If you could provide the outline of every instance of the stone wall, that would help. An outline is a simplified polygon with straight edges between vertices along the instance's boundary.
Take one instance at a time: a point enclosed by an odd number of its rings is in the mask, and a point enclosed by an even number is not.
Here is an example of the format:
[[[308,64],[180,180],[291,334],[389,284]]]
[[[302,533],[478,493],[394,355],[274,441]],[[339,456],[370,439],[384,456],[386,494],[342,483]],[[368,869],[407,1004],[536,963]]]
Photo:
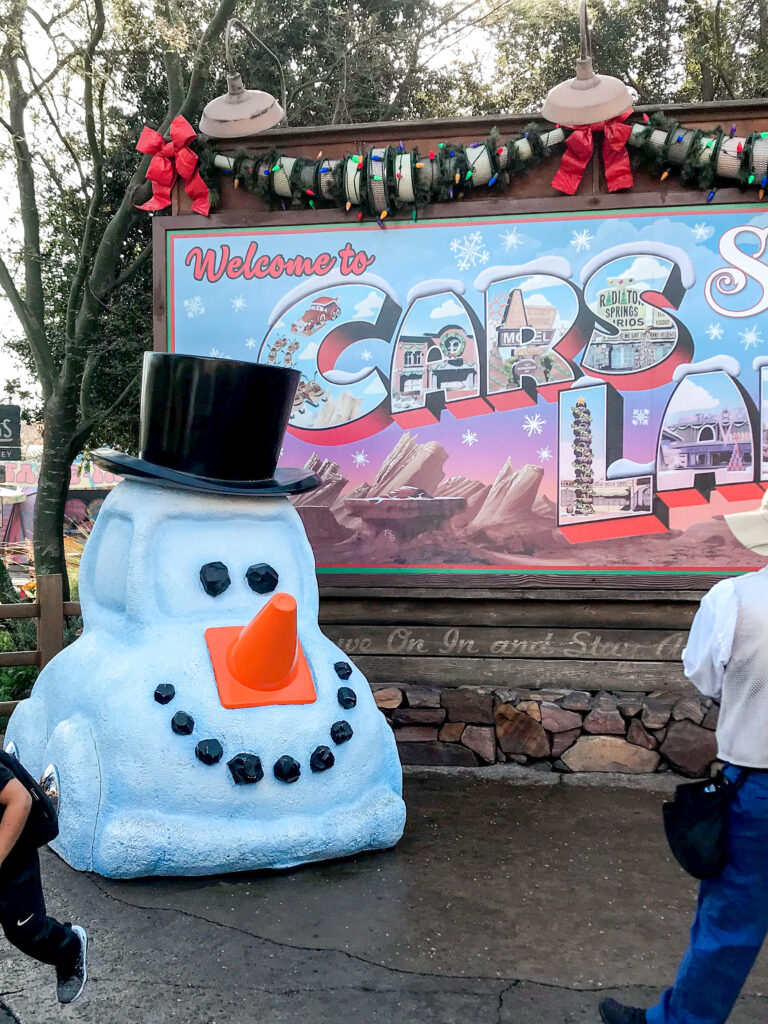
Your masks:
[[[711,700],[686,693],[659,691],[650,693],[565,690],[486,689],[471,687],[448,689],[407,686],[374,689],[375,700],[393,728],[402,764],[478,766],[505,761],[564,772],[610,772],[641,773],[670,770],[691,777],[709,776],[717,753],[715,734],[719,710]]]

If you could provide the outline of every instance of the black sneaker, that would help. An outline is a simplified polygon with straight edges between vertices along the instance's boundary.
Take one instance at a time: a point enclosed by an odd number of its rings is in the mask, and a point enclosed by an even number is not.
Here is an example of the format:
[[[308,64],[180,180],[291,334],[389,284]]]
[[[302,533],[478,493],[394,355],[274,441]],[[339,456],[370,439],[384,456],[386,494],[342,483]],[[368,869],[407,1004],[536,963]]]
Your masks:
[[[611,998],[602,1001],[599,1006],[599,1011],[603,1024],[647,1024],[646,1010],[624,1006]]]
[[[78,938],[80,943],[80,948],[74,972],[65,974],[57,968],[57,998],[59,1003],[66,1004],[74,1002],[82,993],[85,987],[87,979],[87,945],[88,941],[86,932],[80,925],[74,925],[72,930]]]

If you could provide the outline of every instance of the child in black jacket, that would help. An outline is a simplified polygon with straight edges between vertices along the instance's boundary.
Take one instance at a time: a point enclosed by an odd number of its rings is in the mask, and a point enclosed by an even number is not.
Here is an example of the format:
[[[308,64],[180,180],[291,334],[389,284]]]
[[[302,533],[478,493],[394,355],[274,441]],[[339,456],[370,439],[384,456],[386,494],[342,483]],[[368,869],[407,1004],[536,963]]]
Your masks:
[[[41,962],[55,966],[57,973],[57,997],[60,1003],[71,1003],[81,995],[87,979],[86,964],[87,937],[84,928],[60,923],[47,915],[41,882],[39,857],[36,849],[25,846],[22,834],[32,805],[31,797],[22,783],[4,766],[0,764],[0,924],[9,942],[25,953]]]

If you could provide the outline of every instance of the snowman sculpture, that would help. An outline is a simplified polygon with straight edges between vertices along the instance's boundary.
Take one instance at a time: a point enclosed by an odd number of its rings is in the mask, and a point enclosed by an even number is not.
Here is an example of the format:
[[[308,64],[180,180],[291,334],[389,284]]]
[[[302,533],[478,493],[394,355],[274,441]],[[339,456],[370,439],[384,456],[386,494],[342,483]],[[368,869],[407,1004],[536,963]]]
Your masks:
[[[112,877],[204,874],[292,865],[393,846],[401,837],[405,821],[401,770],[392,733],[376,706],[365,678],[320,631],[314,561],[302,524],[287,495],[317,487],[318,479],[307,471],[275,468],[299,377],[295,370],[233,361],[156,353],[145,356],[141,420],[141,458],[103,449],[93,455],[100,465],[125,477],[106,500],[84,551],[79,578],[84,632],[42,671],[29,698],[16,707],[5,740],[30,771],[59,793],[60,835],[52,847],[73,867]]]

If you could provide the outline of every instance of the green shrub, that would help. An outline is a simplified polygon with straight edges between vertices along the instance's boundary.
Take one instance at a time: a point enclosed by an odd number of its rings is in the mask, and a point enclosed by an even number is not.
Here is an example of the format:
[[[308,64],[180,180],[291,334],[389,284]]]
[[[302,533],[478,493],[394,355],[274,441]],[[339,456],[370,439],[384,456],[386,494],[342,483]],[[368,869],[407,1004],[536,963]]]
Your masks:
[[[0,700],[4,701],[17,700],[27,696],[36,678],[38,671],[37,667],[27,666],[0,668]],[[0,652],[7,652],[17,650],[13,638],[6,629],[0,627]]]

